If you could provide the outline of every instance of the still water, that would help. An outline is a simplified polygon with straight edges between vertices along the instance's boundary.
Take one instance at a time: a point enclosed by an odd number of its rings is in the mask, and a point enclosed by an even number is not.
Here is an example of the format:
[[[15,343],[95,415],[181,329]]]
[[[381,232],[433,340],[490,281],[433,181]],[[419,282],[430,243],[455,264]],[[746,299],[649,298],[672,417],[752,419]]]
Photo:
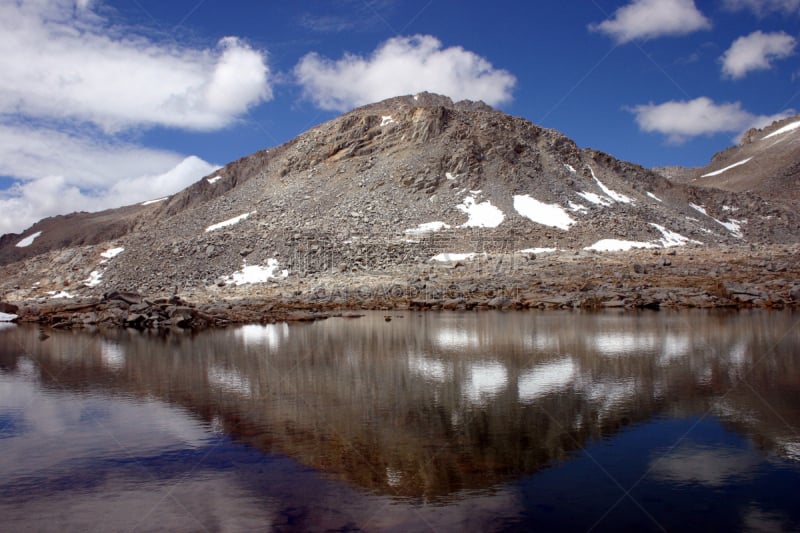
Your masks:
[[[392,313],[390,322],[377,312],[358,319],[336,318],[303,325],[256,325],[197,333],[144,334],[134,331],[50,332],[46,339],[37,328],[6,325],[0,332],[0,531],[252,531],[256,530],[535,531],[723,531],[800,530],[800,315],[769,312],[601,314],[561,313]]]

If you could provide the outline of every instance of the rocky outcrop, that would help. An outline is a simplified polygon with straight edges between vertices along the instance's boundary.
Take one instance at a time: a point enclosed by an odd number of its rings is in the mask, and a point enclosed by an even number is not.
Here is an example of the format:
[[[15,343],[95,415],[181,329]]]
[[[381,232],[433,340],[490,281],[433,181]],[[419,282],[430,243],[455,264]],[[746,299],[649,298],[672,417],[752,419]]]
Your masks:
[[[775,309],[800,309],[800,246],[760,250],[689,248],[680,251],[643,250],[614,254],[561,252],[519,256],[512,254],[493,255],[446,264],[396,268],[393,272],[331,275],[319,278],[299,278],[256,291],[246,288],[224,287],[215,292],[201,291],[152,299],[130,291],[110,291],[98,298],[60,302],[43,299],[22,304],[15,310],[21,322],[35,322],[54,328],[130,327],[149,330],[218,328],[229,324],[319,320],[361,309],[386,310],[395,309],[443,311],[515,310],[526,309],[580,309],[661,310],[686,308]]]

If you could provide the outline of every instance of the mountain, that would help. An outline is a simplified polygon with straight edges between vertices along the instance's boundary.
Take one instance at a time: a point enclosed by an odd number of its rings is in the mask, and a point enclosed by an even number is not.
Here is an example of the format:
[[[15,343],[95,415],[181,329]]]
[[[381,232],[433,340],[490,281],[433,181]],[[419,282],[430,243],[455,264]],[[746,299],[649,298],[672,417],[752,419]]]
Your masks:
[[[788,210],[795,209],[800,201],[800,114],[777,122],[763,129],[752,129],[745,133],[740,144],[715,154],[708,165],[702,168],[690,169],[677,167],[659,169],[661,173],[670,178],[698,187],[710,188],[734,192],[752,192]]]
[[[795,244],[800,238],[796,180],[781,176],[767,186],[753,178],[753,187],[724,187],[706,177],[684,184],[593,149],[582,149],[561,133],[497,111],[479,102],[454,102],[443,96],[425,93],[394,98],[362,107],[314,128],[281,146],[264,150],[234,162],[163,201],[92,214],[84,213],[42,220],[20,235],[4,235],[0,241],[1,288],[7,299],[101,294],[111,289],[126,289],[148,294],[193,293],[197,298],[216,299],[266,292],[276,287],[292,287],[295,295],[332,280],[351,284],[387,272],[403,279],[441,263],[452,266],[476,261],[471,270],[485,277],[521,255],[528,259],[546,250],[567,250],[590,268],[596,251],[636,248],[657,250],[688,245],[687,249]],[[776,150],[783,150],[781,168],[798,168],[800,158],[786,147],[796,146],[800,130],[780,132],[767,139],[751,132],[747,143],[714,160],[715,169],[741,157],[766,158]],[[764,165],[741,165],[721,173],[733,176]],[[780,195],[780,183],[792,190]]]

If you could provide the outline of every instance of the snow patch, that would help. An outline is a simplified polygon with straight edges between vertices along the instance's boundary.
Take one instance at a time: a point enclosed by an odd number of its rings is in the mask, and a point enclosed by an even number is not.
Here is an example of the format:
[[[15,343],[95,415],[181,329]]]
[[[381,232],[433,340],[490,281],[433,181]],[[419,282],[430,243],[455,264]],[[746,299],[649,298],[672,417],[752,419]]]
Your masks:
[[[656,228],[661,232],[662,236],[660,240],[661,245],[666,248],[668,247],[683,246],[690,242],[698,244],[703,244],[700,242],[686,237],[680,234],[667,229],[665,227],[655,223],[650,223],[650,225]]]
[[[796,121],[785,126],[773,132],[762,138],[763,140],[779,135],[793,131],[800,128],[800,121]]]
[[[696,204],[690,203],[690,207],[710,218],[720,225],[724,227],[735,237],[740,239],[743,238],[743,234],[741,230],[741,224],[747,221],[738,221],[731,219],[727,222],[723,222],[709,215],[705,207]]]
[[[62,290],[63,291],[48,291],[47,293],[50,297],[52,299],[73,299],[75,296],[67,292]]]
[[[383,127],[390,124],[395,122],[392,116],[390,115],[388,116],[382,116],[382,118],[380,126]]]
[[[455,175],[449,172],[446,172],[445,175],[446,179],[449,180],[456,180],[458,176]]]
[[[722,208],[723,211],[727,211],[734,212],[739,210],[739,208],[737,207],[735,207],[723,205]]]
[[[90,273],[88,278],[85,280],[83,280],[83,284],[87,287],[92,288],[98,286],[102,281],[102,272],[95,270]]]
[[[505,215],[501,210],[493,205],[488,201],[476,203],[474,196],[469,196],[456,208],[468,215],[468,221],[460,227],[473,227],[496,228],[504,221]],[[479,194],[481,191],[469,191],[474,195]]]
[[[571,225],[576,223],[563,208],[556,204],[546,204],[535,199],[528,195],[516,195],[513,197],[515,210],[521,215],[536,223],[561,229],[567,231]]]
[[[208,183],[213,185],[214,184],[222,179],[222,178],[223,177],[218,175],[211,178],[209,178],[206,180]]]
[[[91,288],[98,286],[102,282],[103,270],[93,270],[89,275],[89,277],[82,282],[84,286]],[[124,251],[124,247],[117,247],[106,250],[100,254],[103,258],[100,262],[100,266],[106,263],[111,259],[117,256]]]
[[[694,209],[699,212],[706,216],[709,216],[704,206],[699,205],[692,203],[688,204]]]
[[[477,253],[441,253],[431,258],[430,261],[439,262],[453,262],[458,261],[469,260],[473,258]]]
[[[622,203],[633,203],[633,200],[625,195],[612,190],[605,186],[596,176],[592,168],[589,167],[591,173],[594,180],[597,184],[600,189],[610,198],[614,201]]]
[[[646,195],[652,199],[657,201],[663,203],[663,201],[651,192],[646,192]]]
[[[703,244],[699,241],[693,240],[670,230],[661,225],[654,223],[649,224],[656,228],[662,234],[662,238],[648,242],[642,242],[612,239],[603,239],[584,249],[586,250],[607,251],[611,252],[620,251],[628,251],[635,248],[648,248],[684,246],[688,243]]]
[[[570,209],[574,212],[581,213],[586,213],[589,211],[588,207],[587,207],[582,204],[578,204],[571,201],[570,200],[568,204]]]
[[[115,257],[125,250],[124,249],[123,247],[119,247],[115,248],[112,248],[105,251],[101,253],[101,256],[106,259],[111,259]]]
[[[42,232],[38,231],[24,238],[17,243],[16,246],[21,248],[30,246],[34,241],[37,237],[41,236]]]
[[[719,170],[702,175],[701,177],[711,177],[719,175],[729,170],[747,163],[753,159],[752,157],[746,159],[733,164]]]
[[[170,197],[163,197],[157,199],[145,201],[140,204],[141,206],[145,206],[165,201]]]
[[[593,204],[603,206],[607,206],[612,205],[610,201],[600,196],[595,193],[589,192],[578,192],[577,194],[583,198],[587,201]]]
[[[441,221],[435,221],[431,222],[425,223],[420,224],[415,228],[405,230],[404,233],[408,235],[419,235],[426,234],[439,231],[443,229],[449,229],[451,226]]]
[[[2,312],[0,312],[0,322],[10,322],[15,320],[19,317],[17,316],[19,315]]]
[[[245,284],[251,284],[264,283],[271,279],[288,277],[288,270],[284,270],[277,272],[279,264],[275,258],[269,258],[266,266],[256,265],[248,265],[244,262],[242,270],[235,272],[230,276],[226,277],[225,280],[238,286]]]
[[[570,165],[565,163],[564,165],[567,170],[573,174],[577,174],[577,172],[575,168]]]
[[[744,237],[743,236],[741,225],[744,221],[738,221],[731,219],[727,222],[723,222],[719,220],[715,219],[714,220],[724,227],[735,237],[740,239]]]
[[[251,215],[255,213],[255,211],[252,211],[227,220],[225,221],[208,226],[205,230],[205,232],[209,232],[214,231],[221,228],[230,226],[238,223],[246,219]]]

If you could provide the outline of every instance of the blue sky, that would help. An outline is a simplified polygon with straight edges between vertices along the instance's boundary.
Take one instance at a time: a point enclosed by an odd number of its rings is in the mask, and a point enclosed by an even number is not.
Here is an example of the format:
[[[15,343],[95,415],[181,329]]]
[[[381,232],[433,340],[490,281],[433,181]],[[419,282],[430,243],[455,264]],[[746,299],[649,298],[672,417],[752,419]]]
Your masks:
[[[355,106],[395,95],[430,90],[458,98],[481,99],[508,113],[563,132],[578,143],[642,165],[705,165],[713,153],[728,146],[745,130],[800,110],[800,65],[797,42],[800,25],[800,0],[586,0],[529,2],[454,0],[311,0],[246,2],[234,0],[0,0],[0,201],[0,233],[20,232],[41,217],[78,210],[93,210],[155,199],[177,191],[223,164],[280,143]]]

